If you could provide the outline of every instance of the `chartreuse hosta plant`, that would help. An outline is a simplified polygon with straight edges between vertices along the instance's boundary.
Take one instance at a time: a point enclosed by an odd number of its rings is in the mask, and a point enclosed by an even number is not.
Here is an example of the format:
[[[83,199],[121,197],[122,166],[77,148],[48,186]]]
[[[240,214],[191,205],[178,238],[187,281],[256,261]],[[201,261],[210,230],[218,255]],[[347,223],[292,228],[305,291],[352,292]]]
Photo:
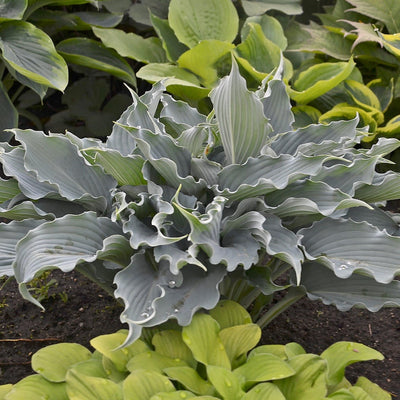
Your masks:
[[[376,173],[376,166],[385,162],[384,156],[400,146],[397,139],[382,139],[368,150],[356,146],[366,133],[356,128],[358,120],[340,121],[293,130],[294,118],[282,78],[282,65],[257,92],[249,92],[234,60],[232,70],[211,93],[213,112],[207,116],[164,93],[161,83],[140,97],[132,91],[133,103],[122,115],[105,143],[92,139],[80,139],[71,133],[46,135],[34,130],[13,130],[18,146],[2,145],[1,161],[8,180],[1,180],[1,216],[13,221],[0,225],[1,256],[0,275],[14,276],[23,297],[38,304],[29,291],[28,282],[45,270],[55,268],[68,272],[76,268],[112,292],[125,303],[121,321],[129,325],[129,344],[140,336],[143,327],[152,327],[174,318],[182,326],[189,324],[196,309],[212,309],[221,297],[239,300],[246,308],[252,305],[253,319],[263,327],[279,312],[305,294],[344,310],[360,305],[374,312],[387,305],[400,305],[400,282],[394,279],[400,272],[400,240],[397,217],[380,209],[385,201],[400,198],[400,175],[394,172]],[[273,293],[289,287],[288,295],[259,318],[259,313],[269,302]],[[274,283],[279,276],[288,278],[282,287]]]
[[[189,325],[181,329],[175,326],[154,331],[125,348],[118,348],[126,339],[128,332],[124,330],[92,339],[93,353],[83,346],[73,343],[60,343],[43,348],[32,356],[32,367],[36,374],[26,377],[14,385],[0,385],[0,400],[36,400],[47,398],[54,400],[175,400],[187,399],[262,400],[390,400],[391,395],[364,377],[360,377],[355,385],[351,385],[345,377],[345,367],[359,361],[384,359],[380,353],[361,344],[346,342],[337,342],[325,350],[321,355],[309,354],[298,344],[256,346],[261,336],[261,330],[258,325],[251,323],[251,317],[240,305],[231,301],[222,301],[209,314],[197,313]]]
[[[400,25],[400,7],[397,1],[385,0],[380,3],[369,0],[337,0],[335,4],[326,8],[326,13],[318,14],[322,24],[311,22],[308,26],[295,23],[285,31],[288,38],[287,57],[290,53],[307,52],[315,53],[315,57],[296,67],[299,78],[304,68],[317,68],[328,60],[332,68],[354,58],[358,66],[348,78],[328,92],[309,104],[315,108],[302,108],[303,112],[308,111],[310,116],[316,116],[321,121],[340,119],[351,119],[358,113],[363,125],[368,125],[371,134],[366,140],[371,140],[378,136],[389,137],[397,137],[400,132],[400,117],[398,111],[398,105],[400,101],[400,43],[399,39]]]
[[[0,108],[2,112],[0,118],[0,140],[5,141],[9,136],[3,129],[17,127],[19,114],[29,118],[39,127],[42,122],[28,109],[42,100],[50,88],[63,91],[68,83],[68,70],[67,63],[82,65],[114,75],[133,86],[137,85],[135,75],[127,62],[114,51],[103,46],[97,41],[84,37],[77,37],[75,31],[90,30],[92,26],[103,27],[115,27],[122,19],[123,15],[106,12],[98,12],[102,1],[90,0],[0,0]],[[54,41],[58,41],[56,34],[63,30],[63,38],[67,37],[64,31],[74,31],[73,37],[59,42],[56,49]],[[84,4],[96,6],[91,11],[85,8],[80,11],[76,7],[72,10],[67,6]]]

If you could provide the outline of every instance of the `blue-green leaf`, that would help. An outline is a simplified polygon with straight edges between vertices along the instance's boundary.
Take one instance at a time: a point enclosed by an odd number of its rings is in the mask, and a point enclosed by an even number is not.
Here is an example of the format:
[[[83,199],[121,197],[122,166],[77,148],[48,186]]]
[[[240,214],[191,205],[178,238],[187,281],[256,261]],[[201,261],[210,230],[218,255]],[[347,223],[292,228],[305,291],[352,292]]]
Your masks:
[[[63,58],[57,53],[51,40],[44,32],[30,23],[23,21],[7,21],[0,24],[0,49],[5,60],[19,73],[33,81],[43,85],[55,88],[62,91],[65,89],[68,81],[68,71],[67,66]]]
[[[227,164],[242,164],[246,162],[249,157],[259,156],[261,147],[265,144],[272,129],[263,113],[263,105],[257,96],[246,88],[246,81],[240,76],[238,66],[233,59],[231,74],[222,79],[218,86],[210,93],[210,97],[213,103],[222,143],[225,151]]]
[[[393,236],[365,222],[358,223],[349,220],[326,218],[315,223],[309,228],[301,229],[298,234],[303,236],[301,241],[306,251],[306,258],[316,260],[332,269],[339,278],[348,278],[355,272],[371,276],[378,282],[388,284],[400,273],[400,266],[398,261],[400,256],[400,237]]]

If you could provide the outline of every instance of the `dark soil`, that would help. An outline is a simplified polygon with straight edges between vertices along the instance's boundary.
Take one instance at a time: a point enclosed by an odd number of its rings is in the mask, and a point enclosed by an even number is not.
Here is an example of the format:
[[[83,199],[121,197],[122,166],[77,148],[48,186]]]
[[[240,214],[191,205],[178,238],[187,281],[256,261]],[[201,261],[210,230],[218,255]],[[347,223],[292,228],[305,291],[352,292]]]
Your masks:
[[[42,347],[59,342],[77,342],[89,347],[89,339],[102,334],[111,333],[127,326],[120,323],[119,318],[122,307],[95,285],[82,276],[73,273],[63,274],[55,270],[48,279],[55,278],[59,285],[52,284],[43,303],[46,308],[45,312],[22,299],[14,282],[7,283],[0,296],[0,384],[13,383],[32,373],[30,366],[30,356]],[[384,354],[386,360],[365,362],[352,365],[347,370],[347,377],[354,383],[358,376],[364,375],[391,393],[394,399],[400,398],[400,309],[384,309],[377,313],[356,309],[343,313],[330,306],[303,299],[282,314],[265,329],[262,340],[263,344],[283,344],[294,341],[300,344],[309,352],[319,354],[334,342],[343,340],[363,343],[378,350]],[[66,302],[65,295],[69,296]]]

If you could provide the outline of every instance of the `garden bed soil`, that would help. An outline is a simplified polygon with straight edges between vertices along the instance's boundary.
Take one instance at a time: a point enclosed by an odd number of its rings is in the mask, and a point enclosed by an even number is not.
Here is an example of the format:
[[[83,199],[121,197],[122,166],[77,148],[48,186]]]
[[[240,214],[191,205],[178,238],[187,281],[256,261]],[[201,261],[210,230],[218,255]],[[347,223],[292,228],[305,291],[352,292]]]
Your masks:
[[[33,372],[30,367],[30,356],[42,347],[59,342],[76,342],[88,347],[90,339],[99,335],[113,332],[127,326],[120,323],[119,318],[122,308],[114,299],[103,292],[100,288],[84,277],[74,273],[65,274],[55,270],[48,279],[53,278],[58,282],[50,286],[46,299],[42,302],[46,308],[45,312],[21,298],[15,282],[9,282],[0,293],[0,384],[14,383]],[[319,302],[312,302],[307,299],[302,299],[271,323],[263,332],[261,344],[284,344],[295,341],[303,346],[307,351],[318,354],[334,342],[343,340],[363,343],[382,352],[385,357],[385,361],[371,361],[354,364],[347,369],[347,376],[353,384],[358,376],[364,375],[391,393],[394,399],[400,399],[400,309],[390,308],[373,313],[360,309],[354,309],[347,312],[338,312],[334,306],[326,306]]]

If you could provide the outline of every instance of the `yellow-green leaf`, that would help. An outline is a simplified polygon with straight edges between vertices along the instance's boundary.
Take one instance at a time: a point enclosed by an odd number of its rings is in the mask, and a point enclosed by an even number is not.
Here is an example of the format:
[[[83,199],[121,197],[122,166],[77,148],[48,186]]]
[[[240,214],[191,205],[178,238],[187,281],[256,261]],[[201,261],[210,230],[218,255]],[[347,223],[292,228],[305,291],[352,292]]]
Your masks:
[[[317,98],[335,87],[349,76],[355,66],[355,63],[352,58],[348,62],[324,63],[315,65],[300,73],[298,79],[293,83],[293,88],[289,88],[290,97],[298,103],[306,104]]]

